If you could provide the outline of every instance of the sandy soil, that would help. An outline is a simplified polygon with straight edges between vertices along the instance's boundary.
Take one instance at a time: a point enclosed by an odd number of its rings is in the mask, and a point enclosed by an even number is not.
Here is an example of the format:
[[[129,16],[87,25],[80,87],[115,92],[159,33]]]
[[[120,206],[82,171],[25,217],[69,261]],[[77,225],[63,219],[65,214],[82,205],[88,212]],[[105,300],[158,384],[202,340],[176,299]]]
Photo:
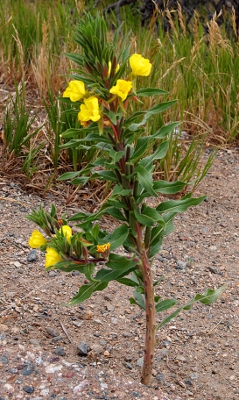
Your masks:
[[[16,181],[11,181],[11,176],[0,175],[0,252],[1,270],[0,313],[0,400],[15,399],[55,399],[60,400],[95,399],[187,400],[234,400],[239,399],[239,345],[238,341],[239,325],[239,230],[239,154],[237,150],[219,152],[214,165],[194,195],[208,194],[208,198],[200,205],[177,217],[174,231],[165,241],[154,263],[156,277],[165,277],[155,290],[164,298],[176,297],[182,305],[197,293],[203,293],[207,287],[219,287],[222,283],[227,283],[227,289],[218,302],[211,306],[196,305],[191,311],[185,312],[157,333],[158,343],[156,350],[153,375],[149,388],[140,384],[140,371],[143,353],[145,328],[144,315],[138,308],[129,304],[128,298],[130,289],[112,283],[104,292],[98,293],[79,307],[67,308],[61,306],[78,291],[78,287],[84,282],[84,277],[75,273],[67,274],[57,271],[45,272],[42,254],[29,248],[27,243],[34,226],[25,219],[27,213],[41,204],[48,209],[54,200],[60,213],[65,211],[69,217],[81,207],[87,207],[87,199],[79,197],[79,203],[65,205],[64,196],[55,196],[51,193],[44,198],[24,191]]]

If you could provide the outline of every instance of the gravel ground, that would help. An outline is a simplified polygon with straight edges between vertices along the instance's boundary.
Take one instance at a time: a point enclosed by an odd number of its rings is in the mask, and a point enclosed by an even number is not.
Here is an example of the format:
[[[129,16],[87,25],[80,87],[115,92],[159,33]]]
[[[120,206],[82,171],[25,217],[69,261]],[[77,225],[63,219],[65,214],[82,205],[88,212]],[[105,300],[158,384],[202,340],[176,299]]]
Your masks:
[[[0,251],[1,269],[0,314],[0,400],[17,399],[34,400],[47,399],[66,400],[89,399],[94,400],[99,399],[184,400],[188,399],[203,400],[239,400],[239,345],[238,341],[239,325],[239,275],[238,271],[239,241],[239,153],[235,150],[219,152],[214,165],[194,195],[208,194],[207,199],[200,206],[190,208],[187,213],[178,216],[175,222],[175,230],[165,241],[154,263],[156,277],[165,277],[155,290],[164,298],[175,297],[183,304],[197,293],[203,293],[207,287],[218,287],[226,282],[228,288],[217,303],[211,306],[196,305],[191,311],[182,314],[158,332],[158,344],[156,349],[154,370],[150,386],[146,387],[139,383],[144,343],[144,315],[136,307],[129,304],[129,289],[112,283],[104,292],[98,293],[79,307],[66,308],[61,305],[70,299],[85,280],[78,273],[64,274],[59,271],[44,272],[43,256],[37,251],[28,248],[28,239],[34,227],[25,217],[30,210],[41,204],[48,209],[52,201],[56,202],[59,213],[65,212],[70,216],[82,206],[83,200],[79,198],[79,203],[66,206],[64,201],[49,194],[43,199],[34,194],[25,193],[17,183],[0,174]]]

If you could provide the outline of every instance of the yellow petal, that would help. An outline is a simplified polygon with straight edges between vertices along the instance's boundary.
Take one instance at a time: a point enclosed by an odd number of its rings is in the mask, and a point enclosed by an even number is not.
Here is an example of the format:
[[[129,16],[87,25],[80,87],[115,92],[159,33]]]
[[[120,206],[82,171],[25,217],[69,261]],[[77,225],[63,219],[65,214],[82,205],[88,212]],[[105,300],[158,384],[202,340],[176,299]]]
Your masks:
[[[111,88],[109,92],[116,95],[122,99],[122,101],[124,101],[128,95],[128,94],[132,88],[132,83],[131,81],[127,81],[119,79],[118,81],[117,79],[116,85]]]
[[[76,80],[72,80],[74,81],[70,81],[68,86],[64,92],[63,95],[63,97],[69,97],[72,102],[75,102],[80,100],[84,97],[86,93],[85,86],[84,82]]]
[[[138,76],[147,76],[149,75],[151,71],[152,65],[148,59],[144,58],[141,54],[136,54],[135,52],[130,58],[130,60],[129,60],[133,75]]]
[[[59,231],[62,232],[62,233],[65,237],[70,245],[71,242],[72,231],[71,227],[70,227],[67,225],[63,225]]]
[[[47,241],[43,235],[40,232],[36,230],[35,229],[32,233],[31,237],[29,239],[28,243],[31,248],[39,248],[41,246],[46,244],[47,242]]]
[[[48,267],[53,266],[58,262],[62,261],[62,259],[61,257],[54,248],[48,247],[46,250],[45,263],[45,267]]]

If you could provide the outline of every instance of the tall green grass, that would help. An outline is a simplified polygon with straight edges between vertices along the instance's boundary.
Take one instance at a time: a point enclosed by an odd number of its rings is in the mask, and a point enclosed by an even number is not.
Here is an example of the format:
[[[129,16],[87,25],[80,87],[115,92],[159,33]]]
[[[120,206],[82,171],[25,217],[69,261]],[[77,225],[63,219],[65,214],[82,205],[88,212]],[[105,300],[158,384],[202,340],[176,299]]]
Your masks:
[[[120,18],[124,21],[122,37],[131,30],[131,53],[140,52],[153,63],[152,75],[138,81],[147,79],[147,86],[162,88],[168,92],[163,101],[178,98],[177,104],[162,116],[156,117],[152,126],[145,126],[145,134],[149,134],[167,122],[179,120],[184,122],[180,128],[192,136],[192,144],[188,146],[179,146],[182,142],[178,135],[174,135],[164,165],[157,165],[161,177],[172,180],[180,177],[189,181],[195,186],[212,163],[212,156],[203,170],[201,163],[203,144],[213,142],[218,146],[238,142],[239,134],[239,73],[239,44],[236,30],[229,40],[224,27],[219,27],[215,16],[207,25],[207,34],[197,14],[189,21],[192,34],[188,32],[180,8],[175,12],[155,13],[147,28],[142,28],[135,7],[121,7]],[[69,119],[66,103],[59,103],[57,97],[66,87],[70,72],[76,65],[65,57],[64,53],[79,51],[72,39],[78,19],[83,15],[85,10],[94,14],[94,1],[58,0],[51,2],[47,0],[1,0],[0,5],[0,72],[6,87],[17,81],[26,81],[27,93],[39,95],[39,102],[45,109],[48,120],[46,127],[49,143],[50,155],[55,171],[59,164],[62,142],[59,135],[68,127],[74,127],[75,122]],[[23,120],[17,123],[6,113],[5,126],[8,149],[19,155],[25,140],[30,136],[29,118],[24,138]],[[68,148],[68,158],[74,169],[78,169],[92,157],[97,157],[96,150],[87,148],[85,153],[76,149],[71,153]],[[24,165],[29,177],[34,173],[35,165],[32,160],[38,158],[36,147],[29,149],[29,155]],[[110,29],[114,30],[118,23],[116,15],[112,12],[106,16],[109,23],[109,39],[111,35]],[[167,33],[163,28],[163,22],[166,17],[171,28]],[[231,13],[231,25],[235,27],[235,16]],[[25,110],[17,114],[23,119]],[[99,4],[104,7],[106,2],[102,0]],[[145,103],[145,108],[149,107],[148,99]]]

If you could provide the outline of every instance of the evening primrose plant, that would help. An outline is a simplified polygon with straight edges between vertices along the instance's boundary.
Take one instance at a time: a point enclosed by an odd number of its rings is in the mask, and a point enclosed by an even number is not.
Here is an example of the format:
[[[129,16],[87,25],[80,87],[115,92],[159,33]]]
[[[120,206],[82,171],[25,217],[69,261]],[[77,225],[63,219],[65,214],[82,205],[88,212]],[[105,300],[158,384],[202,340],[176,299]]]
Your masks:
[[[119,53],[116,52],[116,44],[119,39],[119,29],[110,43],[104,18],[87,16],[84,21],[80,21],[76,31],[75,40],[81,48],[81,53],[66,54],[77,66],[62,97],[63,101],[74,105],[73,113],[80,123],[81,128],[68,130],[61,135],[67,142],[61,147],[89,151],[93,147],[100,151],[100,156],[79,171],[65,173],[58,180],[71,180],[74,185],[83,185],[92,179],[110,182],[113,188],[111,194],[95,213],[79,212],[68,219],[64,216],[58,216],[54,205],[49,213],[41,208],[37,211],[32,211],[28,218],[40,227],[44,234],[34,230],[28,244],[45,252],[45,270],[56,269],[66,272],[76,270],[85,275],[88,282],[80,286],[78,293],[67,305],[76,305],[87,299],[95,292],[104,290],[112,280],[132,288],[131,304],[136,304],[145,311],[146,319],[145,354],[141,380],[142,384],[148,384],[151,376],[156,342],[156,330],[168,322],[183,310],[189,310],[194,302],[210,304],[216,300],[225,288],[209,289],[202,295],[198,294],[185,305],[179,306],[156,326],[156,314],[172,307],[177,303],[176,299],[162,299],[157,290],[157,285],[151,268],[154,257],[160,250],[164,237],[173,231],[173,219],[177,214],[201,203],[206,197],[192,198],[190,194],[179,200],[167,200],[159,203],[159,195],[171,195],[180,191],[187,185],[183,181],[169,182],[152,179],[155,163],[165,158],[173,132],[180,123],[172,122],[158,128],[153,134],[144,135],[145,126],[156,115],[174,105],[175,101],[162,102],[158,100],[167,92],[157,88],[145,88],[140,85],[145,85],[153,67],[152,63],[143,55],[135,53],[130,55],[127,37],[122,41]],[[101,228],[100,221],[103,216],[109,216],[115,220],[115,226],[111,222],[109,232]],[[151,107],[144,109],[144,99],[151,99]],[[158,203],[157,207],[152,207],[150,198],[155,198]],[[138,112],[132,112],[134,102],[138,104]]]

